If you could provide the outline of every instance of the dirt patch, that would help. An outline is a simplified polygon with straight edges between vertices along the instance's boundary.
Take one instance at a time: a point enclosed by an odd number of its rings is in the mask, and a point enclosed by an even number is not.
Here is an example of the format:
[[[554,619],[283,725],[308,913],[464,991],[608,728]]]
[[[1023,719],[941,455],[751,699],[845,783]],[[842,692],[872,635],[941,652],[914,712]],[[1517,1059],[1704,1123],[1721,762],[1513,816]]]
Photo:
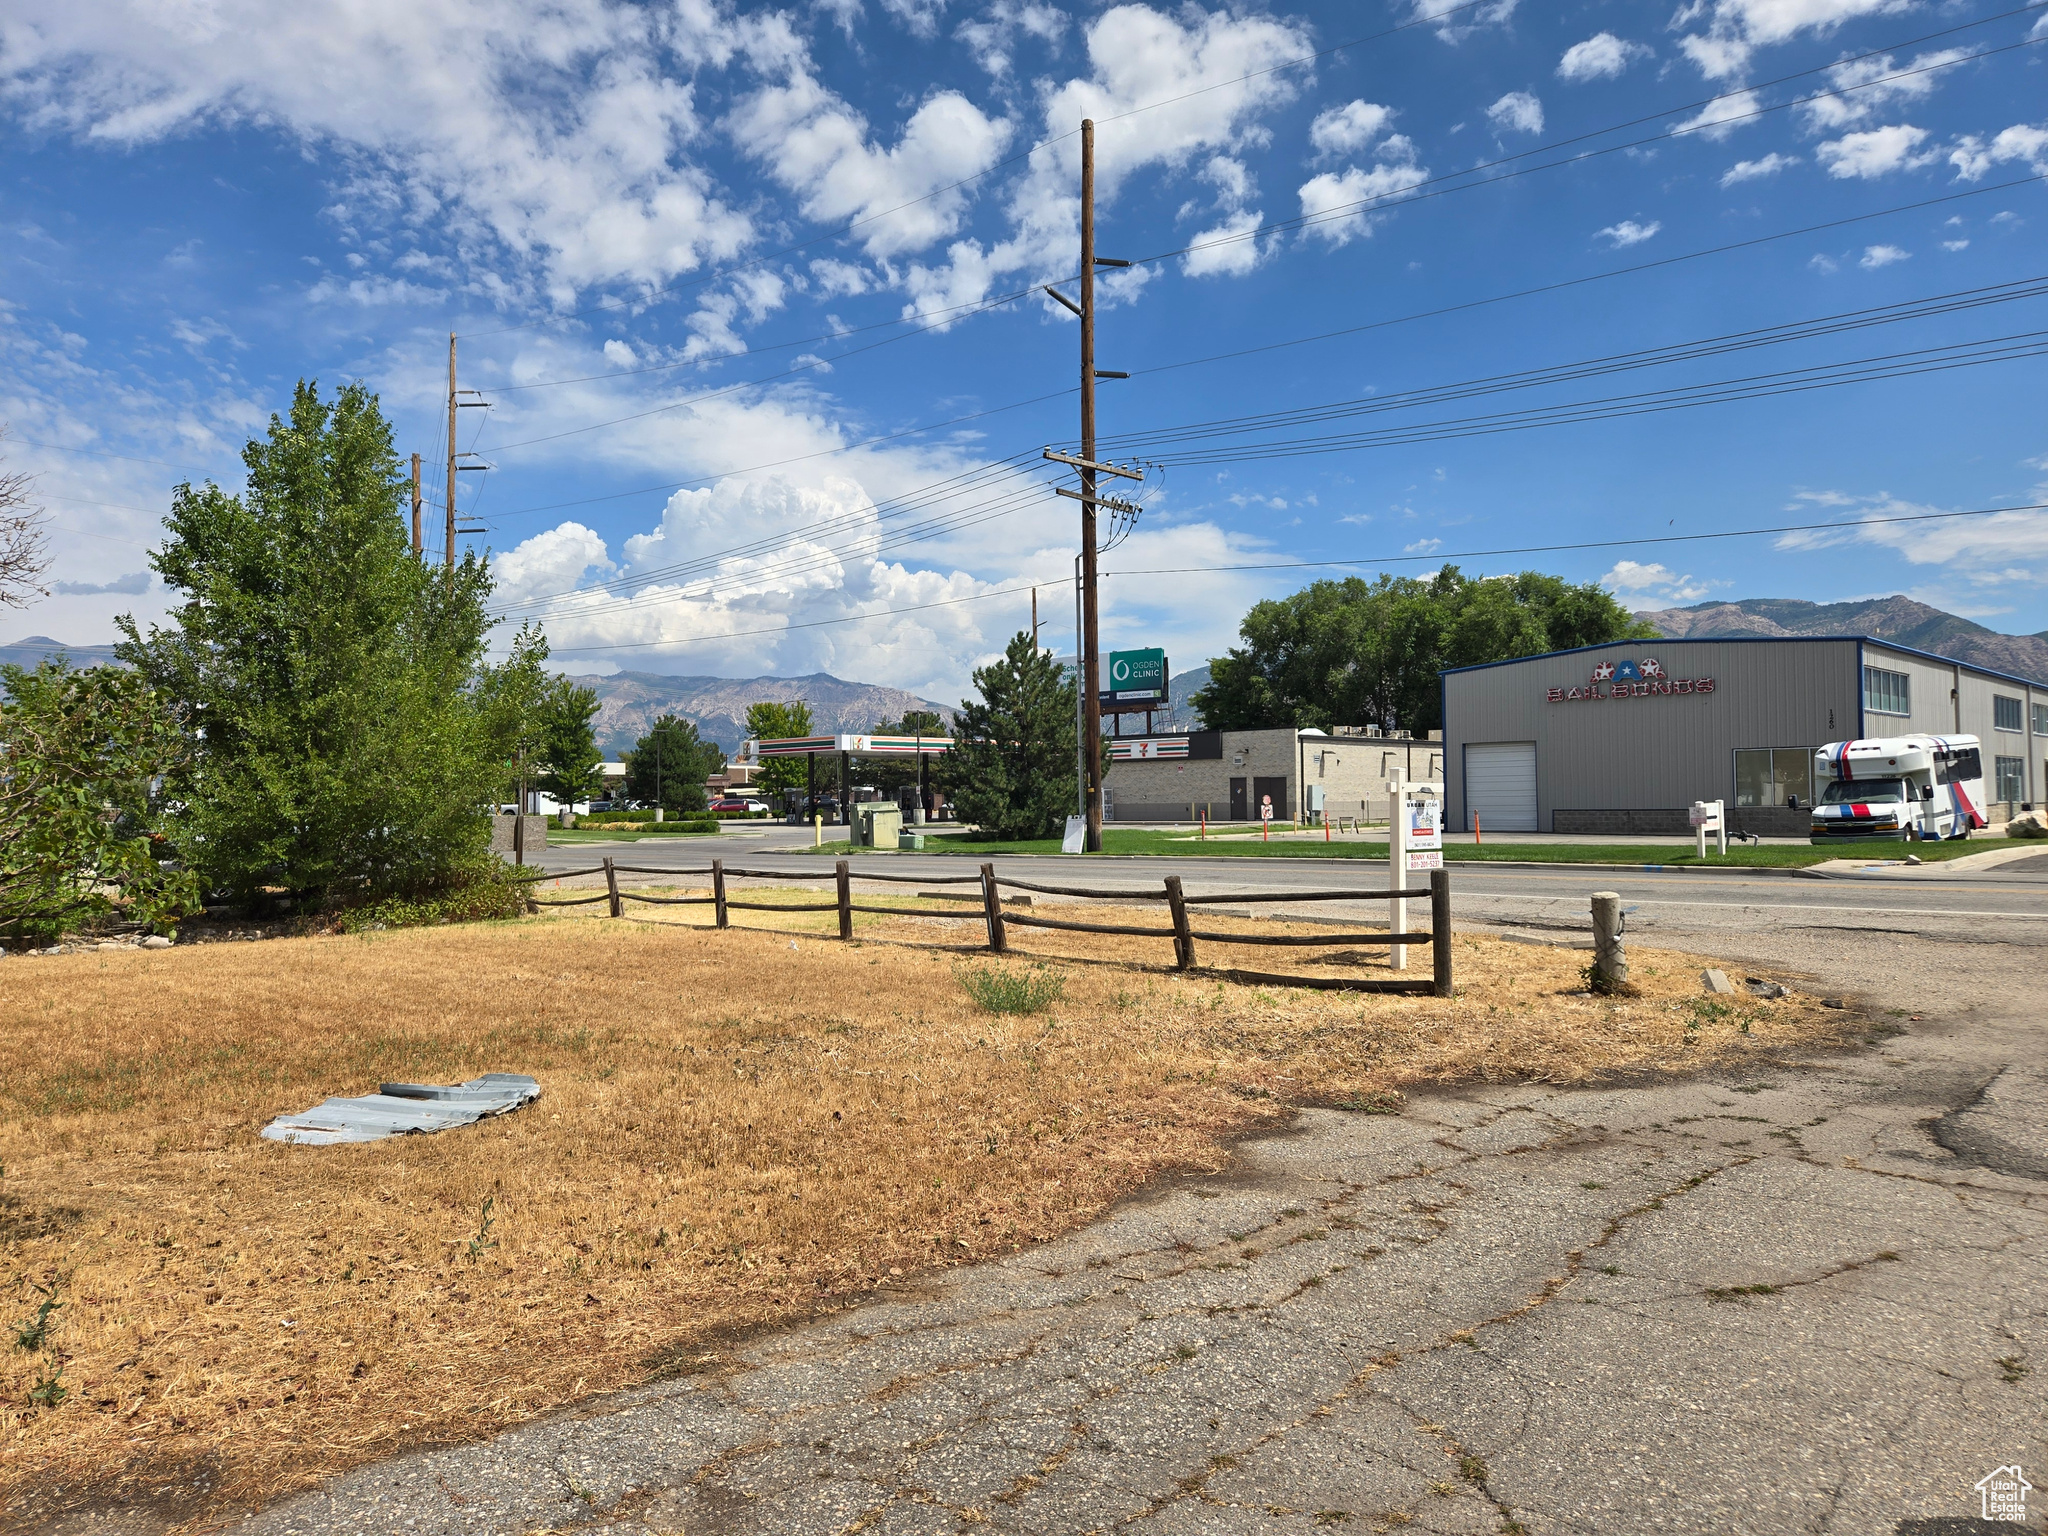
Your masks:
[[[1403,1084],[1687,1069],[1837,1037],[1856,1023],[1809,1000],[1715,1002],[1697,997],[1699,958],[1632,950],[1640,1000],[1575,998],[1580,955],[1459,936],[1456,998],[1316,993],[1175,975],[1164,941],[1017,931],[1034,955],[1000,961],[932,946],[979,944],[980,920],[932,902],[950,921],[863,915],[855,945],[812,937],[833,914],[748,913],[785,931],[709,931],[705,907],[634,908],[646,922],[563,915],[505,924],[8,961],[0,1114],[7,1324],[57,1296],[46,1347],[0,1357],[0,1497],[20,1522],[184,1486],[188,1525],[263,1502],[405,1447],[466,1440],[716,1353],[719,1338],[837,1310],[892,1280],[1017,1249],[1075,1227],[1166,1169],[1218,1170],[1231,1140],[1310,1102],[1383,1108]],[[474,1128],[358,1146],[290,1147],[257,1138],[270,1117],[389,1080],[453,1081],[495,1070],[534,1073],[545,1090],[536,1106]],[[994,966],[1056,978],[1062,995],[1044,1013],[991,1015],[975,1008],[957,970]],[[1204,963],[1266,965],[1271,952],[1212,943]],[[66,1391],[54,1408],[29,1401],[54,1367]]]

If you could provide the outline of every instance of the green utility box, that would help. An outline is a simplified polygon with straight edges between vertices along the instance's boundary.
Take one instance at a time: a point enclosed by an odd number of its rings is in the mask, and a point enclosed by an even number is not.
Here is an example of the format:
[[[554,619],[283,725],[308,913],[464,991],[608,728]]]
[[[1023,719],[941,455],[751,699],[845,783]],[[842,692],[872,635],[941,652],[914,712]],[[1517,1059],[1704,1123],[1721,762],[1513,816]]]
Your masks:
[[[925,846],[925,834],[921,831],[906,827],[899,831],[896,847],[901,851],[922,851]]]
[[[902,826],[902,810],[893,802],[876,801],[856,803],[853,808],[852,841],[856,847],[874,848],[891,848],[896,846]]]

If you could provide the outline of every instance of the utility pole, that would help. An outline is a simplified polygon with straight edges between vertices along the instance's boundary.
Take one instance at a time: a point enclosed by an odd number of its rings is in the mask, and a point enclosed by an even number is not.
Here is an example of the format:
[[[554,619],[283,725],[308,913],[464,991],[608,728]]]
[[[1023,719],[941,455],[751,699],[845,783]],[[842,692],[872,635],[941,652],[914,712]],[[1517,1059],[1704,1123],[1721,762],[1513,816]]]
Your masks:
[[[448,378],[446,508],[445,531],[446,535],[445,564],[451,571],[455,563],[456,523],[457,393],[457,337],[452,330],[449,337]]]
[[[1037,587],[1033,585],[1031,599],[1032,605],[1031,610],[1032,618],[1031,631],[1034,650],[1038,647],[1038,636],[1040,626],[1038,616]]]
[[[457,377],[457,336],[452,330],[449,338],[447,475],[445,512],[446,532],[445,566],[452,571],[455,564],[455,552],[458,533],[456,485],[458,470],[485,471],[489,466],[481,462],[463,465],[457,463],[458,410],[462,408],[488,408],[489,402],[482,399],[458,400]],[[478,391],[466,391],[472,395],[478,395]],[[477,532],[482,530],[474,528],[466,531]]]
[[[416,558],[422,554],[422,458],[417,451],[412,454],[411,513],[412,550]]]
[[[1050,286],[1044,290],[1078,317],[1081,329],[1080,388],[1081,410],[1081,452],[1077,459],[1046,450],[1045,458],[1072,464],[1081,471],[1081,491],[1058,491],[1082,502],[1081,547],[1079,559],[1081,679],[1081,794],[1088,852],[1101,852],[1101,732],[1096,511],[1099,504],[1134,514],[1138,508],[1127,503],[1097,497],[1098,472],[1142,481],[1142,474],[1096,462],[1095,381],[1099,378],[1128,378],[1128,373],[1095,369],[1095,267],[1129,267],[1129,261],[1096,257],[1094,231],[1094,121],[1082,120],[1081,135],[1080,233],[1081,237],[1080,299],[1078,304]]]
[[[1081,470],[1082,494],[1081,542],[1085,639],[1083,729],[1086,757],[1086,850],[1092,854],[1101,850],[1100,722],[1097,589],[1096,476],[1092,467]],[[1091,118],[1082,123],[1080,241],[1081,355],[1080,364],[1081,458],[1092,464],[1096,457],[1095,364],[1094,199],[1094,124]]]

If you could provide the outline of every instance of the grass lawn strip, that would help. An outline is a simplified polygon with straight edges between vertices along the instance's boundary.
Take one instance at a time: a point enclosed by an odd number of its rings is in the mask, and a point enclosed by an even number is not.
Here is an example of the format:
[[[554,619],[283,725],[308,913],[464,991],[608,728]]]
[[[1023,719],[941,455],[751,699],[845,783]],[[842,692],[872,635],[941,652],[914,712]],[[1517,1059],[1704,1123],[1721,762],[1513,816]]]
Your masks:
[[[1445,863],[1553,863],[1675,867],[1806,867],[1834,860],[1869,862],[1903,859],[1910,853],[1931,864],[2010,847],[2008,839],[1976,839],[1932,843],[1870,842],[1853,846],[1765,845],[1753,847],[1731,844],[1728,854],[1699,859],[1690,845],[1511,843],[1445,846]],[[1329,858],[1386,861],[1389,847],[1384,841],[1300,839],[1246,840],[1237,834],[1201,840],[1192,834],[1105,829],[1104,854],[1127,856]],[[953,834],[928,838],[925,851],[982,857],[1004,854],[1060,854],[1059,839],[984,842]],[[846,856],[851,847],[842,843],[805,851]]]
[[[0,1040],[12,1067],[0,1085],[0,1249],[16,1315],[32,1315],[40,1284],[61,1300],[47,1351],[0,1356],[0,1504],[31,1525],[83,1491],[100,1498],[179,1485],[188,1529],[409,1446],[473,1439],[585,1396],[706,1363],[730,1329],[796,1322],[844,1307],[892,1277],[1008,1252],[1072,1229],[1166,1168],[1219,1169],[1229,1138],[1284,1118],[1293,1103],[1378,1104],[1405,1085],[1694,1068],[1837,1038],[1856,1021],[1802,996],[1779,1002],[1701,998],[1698,957],[1633,949],[1639,1000],[1574,998],[1582,955],[1460,935],[1457,997],[1445,1000],[1242,987],[1165,970],[1166,942],[1013,929],[1023,954],[1006,960],[938,948],[981,944],[979,912],[910,899],[940,919],[859,915],[855,945],[805,938],[837,928],[834,914],[735,913],[734,931],[710,930],[708,907],[633,907],[634,921],[559,914],[506,923],[10,961]],[[492,1069],[535,1073],[545,1096],[528,1110],[471,1128],[358,1146],[290,1147],[255,1135],[272,1116],[393,1080],[454,1082]],[[971,1001],[962,972],[1010,978],[996,993],[1058,997],[1039,1015],[989,1015]],[[1205,942],[1204,963],[1273,966],[1272,953]],[[54,1363],[68,1394],[56,1408],[31,1408],[28,1393]],[[1385,964],[1380,949],[1317,966],[1287,951],[1303,970]],[[1214,914],[1204,925],[1288,932]]]

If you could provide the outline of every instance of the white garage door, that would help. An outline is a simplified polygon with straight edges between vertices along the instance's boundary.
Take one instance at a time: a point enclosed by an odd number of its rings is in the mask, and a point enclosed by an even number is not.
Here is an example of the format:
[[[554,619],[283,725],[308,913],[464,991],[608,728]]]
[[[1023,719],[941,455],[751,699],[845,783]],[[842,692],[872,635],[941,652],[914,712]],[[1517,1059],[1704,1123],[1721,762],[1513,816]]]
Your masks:
[[[1482,831],[1538,831],[1535,743],[1529,742],[1467,744],[1464,750],[1465,802],[1469,817],[1476,812]]]

